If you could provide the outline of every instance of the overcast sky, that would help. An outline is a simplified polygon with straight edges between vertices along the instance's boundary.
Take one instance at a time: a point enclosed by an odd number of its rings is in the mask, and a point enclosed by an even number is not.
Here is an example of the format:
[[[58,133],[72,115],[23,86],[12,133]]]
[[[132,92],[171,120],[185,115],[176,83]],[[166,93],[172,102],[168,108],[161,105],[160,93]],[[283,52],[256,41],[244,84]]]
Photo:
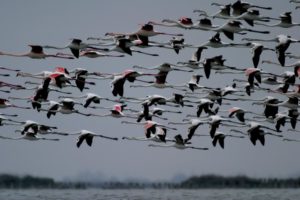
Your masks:
[[[218,147],[214,148],[211,143],[211,139],[207,137],[195,137],[192,141],[195,146],[210,147],[209,151],[202,151],[150,148],[146,142],[123,141],[112,141],[96,138],[91,148],[84,143],[79,150],[76,145],[76,136],[61,137],[59,142],[40,142],[0,140],[0,173],[28,174],[52,177],[60,181],[66,177],[89,176],[94,177],[102,175],[106,178],[115,177],[119,179],[133,178],[155,180],[167,180],[178,174],[182,174],[186,176],[212,173],[224,175],[235,175],[242,174],[258,177],[289,177],[300,174],[300,162],[297,156],[300,148],[299,143],[292,143],[282,142],[280,138],[266,136],[266,143],[264,147],[259,144],[253,146],[248,138],[242,139],[233,139],[227,138],[225,150]],[[1,34],[0,51],[15,52],[25,52],[29,50],[28,44],[50,45],[63,46],[68,44],[71,38],[79,38],[83,40],[91,36],[97,37],[102,36],[107,32],[134,32],[139,28],[139,24],[145,23],[151,20],[160,21],[165,18],[176,19],[182,16],[191,17],[194,21],[199,18],[193,9],[205,9],[209,13],[215,13],[219,8],[210,5],[210,1],[202,0],[192,0],[186,1],[178,0],[150,1],[132,0],[124,1],[108,0],[98,1],[94,0],[86,1],[38,1],[30,0],[26,1],[6,0],[0,3],[0,14]],[[92,59],[84,58],[69,60],[50,58],[43,60],[36,60],[28,58],[0,57],[0,65],[7,67],[16,68],[26,72],[39,72],[45,70],[51,71],[57,66],[63,66],[70,70],[77,67],[85,68],[91,71],[106,72],[121,72],[126,69],[130,69],[134,65],[152,66],[167,62],[174,63],[190,59],[193,49],[185,49],[178,54],[171,50],[152,48],[142,50],[153,53],[159,53],[159,58],[136,54],[120,58],[104,58]],[[82,129],[116,137],[129,136],[143,136],[143,126],[120,124],[122,119],[87,117],[76,115],[64,115],[60,113],[50,119],[46,118],[46,113],[33,110],[19,110],[10,108],[1,110],[2,113],[19,114],[18,120],[32,120],[58,127],[62,131],[77,132]],[[202,54],[202,58],[207,58],[222,54],[227,59],[226,64],[243,68],[252,67],[250,48],[225,48],[223,49],[209,49]],[[250,2],[264,6],[272,6],[273,10],[261,10],[262,15],[277,17],[280,13],[292,11],[293,20],[300,22],[299,10],[295,10],[293,5],[286,1],[257,1]],[[155,26],[155,30],[174,33],[183,33],[186,43],[201,44],[215,33],[196,30],[188,30]],[[143,97],[154,94],[159,94],[169,97],[175,91],[168,89],[145,89],[129,88],[130,84],[126,83],[125,96]],[[200,83],[207,86],[222,87],[231,83],[234,76],[230,75],[220,75],[212,73],[210,80],[203,78]],[[300,39],[299,26],[290,29],[270,28],[271,34],[267,35],[253,34],[248,34],[244,37],[253,37],[272,38],[279,34],[287,34]],[[93,92],[105,97],[113,98],[110,88],[110,80],[101,80],[83,92]],[[168,83],[180,84],[189,80],[192,73],[169,72]],[[163,114],[171,121],[181,121],[188,113],[195,114],[195,108],[183,108],[184,114],[180,115],[172,114]],[[13,131],[22,127],[0,127],[1,135],[16,137],[20,136]],[[14,91],[10,94],[0,93],[1,97],[6,98],[10,96],[31,96],[35,91]],[[14,73],[11,77],[5,78],[1,77],[1,80],[23,84],[28,78],[15,77]],[[177,126],[178,131],[168,131],[168,137],[173,137],[176,133],[186,135],[188,126]],[[259,65],[262,69],[280,74],[284,69],[271,65]],[[235,104],[246,109],[252,109],[258,112],[262,110],[261,106],[251,107],[251,103],[244,102]],[[276,59],[274,52],[263,52],[262,59]],[[299,55],[299,44],[292,44],[289,51]],[[168,41],[171,37],[165,36],[157,36],[150,39],[157,41]],[[95,110],[79,108],[83,112],[107,113],[107,110]],[[208,125],[199,126],[197,133],[208,133]],[[263,92],[257,92],[252,98],[261,98],[268,94]],[[82,95],[77,88],[64,90],[70,91],[75,95]],[[214,19],[213,24],[224,24],[224,20]],[[287,137],[298,138],[294,133],[284,133]],[[50,99],[57,100],[57,94],[50,93]],[[104,101],[100,103],[105,106],[112,106],[112,103]],[[141,105],[129,104],[130,107],[139,109]],[[242,37],[237,35],[234,42],[240,42]],[[228,132],[229,128],[221,127],[219,131]],[[12,101],[21,105],[30,105],[20,101]],[[275,43],[265,43],[269,47],[274,48]],[[231,106],[223,105],[220,109],[227,109]],[[55,53],[55,50],[44,50],[48,53]],[[255,26],[261,31],[267,28]],[[223,41],[230,41],[222,35]],[[232,1],[218,1],[222,3],[228,3]],[[288,65],[295,60],[287,60]],[[202,74],[202,69],[196,72]],[[282,130],[289,129],[289,125]],[[283,95],[277,97],[284,99]],[[67,49],[63,52],[69,53]]]

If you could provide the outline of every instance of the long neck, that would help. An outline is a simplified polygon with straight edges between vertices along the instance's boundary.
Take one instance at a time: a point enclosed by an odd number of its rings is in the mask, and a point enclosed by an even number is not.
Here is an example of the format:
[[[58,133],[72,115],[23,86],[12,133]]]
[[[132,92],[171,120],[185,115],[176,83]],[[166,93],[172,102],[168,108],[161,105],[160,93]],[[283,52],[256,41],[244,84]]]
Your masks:
[[[4,52],[0,52],[0,55],[3,55],[17,57],[21,57],[28,56],[28,53],[18,54]]]
[[[148,141],[149,139],[150,138],[140,137],[122,137],[123,140],[129,140],[142,141]]]

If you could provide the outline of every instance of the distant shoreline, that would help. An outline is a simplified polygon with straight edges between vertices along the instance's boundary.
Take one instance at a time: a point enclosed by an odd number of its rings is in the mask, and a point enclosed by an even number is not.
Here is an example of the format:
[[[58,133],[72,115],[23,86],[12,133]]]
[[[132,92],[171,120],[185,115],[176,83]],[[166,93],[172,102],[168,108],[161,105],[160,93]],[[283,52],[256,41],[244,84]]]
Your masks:
[[[8,174],[0,174],[0,189],[87,189],[91,188],[100,189],[256,189],[260,188],[267,189],[275,189],[300,188],[300,177],[294,178],[278,179],[280,178],[252,178],[245,176],[232,176],[228,177],[216,175],[211,175],[193,176],[179,183],[165,182],[158,182],[122,181],[101,182],[97,183],[96,182],[70,181],[62,181],[58,182],[51,178],[29,176],[31,175],[20,176]]]

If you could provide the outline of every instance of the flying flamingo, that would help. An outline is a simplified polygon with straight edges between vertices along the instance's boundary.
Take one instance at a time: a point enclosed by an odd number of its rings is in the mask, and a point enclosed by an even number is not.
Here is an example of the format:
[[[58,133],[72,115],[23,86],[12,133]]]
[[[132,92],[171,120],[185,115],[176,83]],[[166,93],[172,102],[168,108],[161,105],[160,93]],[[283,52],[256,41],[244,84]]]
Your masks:
[[[129,102],[136,103],[147,102],[148,106],[157,105],[165,105],[169,106],[178,107],[180,104],[183,108],[184,104],[185,106],[184,102],[183,98],[184,98],[182,95],[174,93],[173,95],[174,96],[169,98],[159,95],[155,94],[153,95],[149,95],[145,98],[136,98],[130,97],[124,98],[125,100]],[[168,103],[173,103],[177,105],[170,104]],[[191,105],[190,107],[192,107]]]
[[[245,32],[252,32],[264,34],[268,34],[271,32],[267,31],[262,31],[246,28],[242,27],[240,21],[231,20],[220,26],[216,28],[210,29],[217,32],[223,32],[225,36],[232,40],[234,39],[234,33],[243,35],[247,33]]]
[[[252,54],[252,59],[254,67],[257,68],[258,64],[259,64],[260,56],[263,50],[267,50],[274,51],[274,49],[264,47],[262,44],[258,43],[251,42],[249,46],[253,47],[251,48]]]
[[[261,16],[259,10],[254,10],[250,9],[252,10],[248,10],[240,15],[232,18],[232,19],[237,20],[243,20],[251,26],[254,26],[254,22],[255,24],[257,23],[253,21],[265,22],[269,22],[271,20],[278,20],[280,19],[265,16]]]
[[[261,126],[254,126],[247,130],[247,132],[253,145],[256,145],[256,141],[259,140],[264,147],[265,141],[265,135],[269,135],[279,137],[284,137],[281,135],[275,134],[261,129]],[[232,129],[231,131],[240,133],[246,135],[243,131]]]
[[[238,136],[229,134],[225,134],[221,132],[219,132],[217,131],[213,139],[212,143],[214,147],[217,145],[218,142],[222,149],[223,148],[224,150],[224,141],[226,137],[240,138],[244,138],[244,136]]]
[[[295,128],[297,120],[297,118],[293,117],[295,118],[289,117],[291,116],[287,115],[291,113],[277,113],[275,116],[276,117],[271,119],[267,118],[264,119],[258,121],[260,122],[267,121],[267,122],[274,123],[275,125],[276,130],[277,132],[281,132],[280,128],[282,127],[280,126],[285,126],[286,123],[289,118],[291,121],[292,126],[295,126],[292,128]],[[298,116],[298,113],[297,114]],[[295,121],[292,121],[293,120]]]
[[[23,136],[15,138],[7,137],[4,136],[0,136],[1,139],[17,140],[23,140],[36,141],[40,140],[55,141],[59,141],[59,139],[57,138],[46,138],[37,136],[36,133],[29,131],[27,132],[26,132]]]
[[[189,124],[190,124],[189,129],[188,127],[188,132],[187,137],[184,141],[186,142],[192,139],[192,138],[195,134],[196,129],[201,125],[205,124],[204,123],[202,120],[198,119],[184,119],[183,122],[169,122],[168,124],[180,125]]]
[[[43,111],[47,111],[47,117],[49,118],[53,115],[55,115],[59,112],[63,114],[68,114],[75,113],[86,116],[92,116],[92,114],[89,114],[83,113],[75,109],[74,108],[75,104],[79,104],[72,99],[68,98],[64,98],[63,100],[59,102],[53,101],[46,102],[50,105],[48,109],[40,109]]]
[[[106,54],[102,52],[94,50],[88,49],[84,50],[80,51],[80,52],[79,56],[82,57],[92,58],[107,57],[124,57],[124,55],[120,54],[121,55],[116,55]]]
[[[112,116],[110,117],[116,118],[120,118],[124,117],[129,118],[134,118],[134,119],[137,117],[129,115],[125,115],[123,112],[123,107],[127,105],[115,104],[108,114],[92,114],[92,116],[103,117]]]
[[[178,71],[187,72],[194,72],[191,70],[186,70],[180,69],[173,67],[175,65],[168,63],[163,63],[161,64],[156,66],[150,67],[146,67],[135,65],[134,64],[133,68],[136,68],[148,70],[158,70],[162,72]]]
[[[208,150],[208,148],[197,147],[188,145],[183,139],[181,135],[179,134],[174,137],[175,141],[173,144],[167,145],[150,144],[147,146],[152,147],[172,147],[182,150],[190,148],[191,149],[204,150]]]
[[[133,46],[138,46],[137,44],[132,42],[130,39],[124,38],[120,38],[119,40],[118,38],[114,46],[110,48],[98,48],[96,49],[101,50],[107,52],[115,51],[120,53],[124,53],[132,56],[133,51],[134,52],[143,54],[151,56],[158,56],[158,54],[153,54],[137,50],[130,48]]]
[[[216,5],[220,7],[220,10],[215,13],[210,15],[204,10],[202,10],[198,9],[193,11],[195,13],[200,13],[199,16],[203,16],[213,18],[230,19],[231,17],[231,12],[230,14],[231,8],[231,4],[223,5],[218,4],[214,3],[210,4],[212,5]]]
[[[268,103],[265,105],[271,106],[273,106],[278,107],[276,106],[281,106],[291,109],[298,109],[300,107],[299,103],[299,99],[296,97],[289,97],[288,99],[282,102],[274,103]]]
[[[265,24],[257,22],[254,24],[261,25],[269,27],[275,27],[288,28],[296,26],[300,26],[300,23],[296,23],[292,21],[292,19],[291,12],[286,12],[280,15],[280,22],[276,24],[270,24],[272,25],[266,24]]]
[[[205,75],[208,80],[210,76],[210,74],[212,69],[217,70],[217,71],[224,70],[229,69],[227,70],[243,71],[243,69],[238,69],[240,68],[225,65],[224,62],[227,60],[222,58],[224,57],[221,55],[217,56],[215,56],[211,58],[207,58],[202,62]]]
[[[158,35],[164,35],[179,36],[183,36],[183,34],[173,34],[169,33],[159,32],[154,31],[154,29],[153,25],[155,25],[155,23],[149,22],[145,24],[142,24],[140,29],[138,31],[131,33],[106,33],[105,35],[115,36],[126,35],[138,35],[150,37]]]
[[[148,120],[144,122],[139,122],[123,121],[120,123],[125,124],[131,124],[140,125],[144,125],[144,129],[154,132],[155,131],[155,127],[159,127],[172,130],[177,130],[176,128],[170,127],[159,123],[151,120]]]
[[[232,43],[223,42],[220,37],[220,33],[218,31],[216,34],[212,36],[209,40],[199,45],[196,45],[196,47],[208,47],[215,48],[232,47],[238,47],[243,46],[246,44]]]
[[[24,121],[14,121],[14,123],[18,123],[14,125],[21,125],[23,126],[22,130],[17,130],[14,132],[19,132],[23,135],[27,132],[29,131],[35,133],[33,134],[37,134],[40,128],[42,127],[42,129],[57,129],[57,127],[53,126],[52,126],[41,124],[37,122],[31,120],[28,120]]]
[[[98,108],[96,107],[90,106],[91,103],[100,104],[101,99],[102,100],[113,101],[115,100],[113,100],[99,96],[98,94],[92,93],[86,93],[85,95],[81,96],[59,96],[59,98],[67,98],[76,99],[80,99],[84,98],[85,100],[83,101],[85,101],[83,105],[86,109],[87,107],[94,108]]]
[[[238,107],[233,107],[228,110],[229,114],[228,117],[232,118],[234,116],[241,122],[245,122],[245,113],[249,113],[253,114],[258,115],[258,114],[251,111],[246,110]]]
[[[80,54],[80,50],[88,48],[93,48],[93,45],[98,45],[96,44],[88,44],[81,41],[83,40],[75,38],[73,39],[72,39],[71,43],[64,47],[59,47],[47,45],[43,46],[45,48],[57,49],[60,50],[69,48],[74,56],[77,58],[79,58]],[[63,53],[62,55],[64,55]]]
[[[167,79],[168,72],[163,71],[159,71],[159,72],[155,77],[155,82],[147,82],[150,84],[144,85],[132,85],[129,87],[153,87],[161,89],[166,88],[172,88],[177,89],[179,88],[175,85],[167,84],[166,77]]]
[[[48,96],[50,91],[53,91],[64,94],[71,94],[68,92],[63,92],[55,89],[49,88],[49,84],[51,80],[51,78],[47,78],[42,82],[44,83],[35,88],[29,88],[32,89],[36,89],[35,93],[33,96],[27,97],[9,97],[9,99],[27,100],[31,101],[31,102],[33,109],[37,108],[37,111],[40,111],[42,101],[43,102],[47,102],[48,100]],[[28,88],[26,88],[24,89],[28,90]]]
[[[276,42],[278,43],[275,48],[275,49],[279,63],[283,66],[285,65],[286,50],[288,49],[291,43],[299,43],[300,41],[300,40],[295,39],[290,36],[282,34],[279,34],[281,35],[277,35],[275,38],[269,39],[261,39],[245,38],[241,39],[243,40],[250,41],[254,41],[271,42]]]
[[[148,22],[148,24],[155,25],[170,27],[176,27],[186,29],[192,29],[194,26],[194,24],[191,18],[186,17],[182,17],[177,20],[169,19],[164,19],[160,22],[156,22],[152,21]],[[183,35],[179,35],[177,36],[181,36]]]
[[[281,102],[276,98],[271,96],[267,96],[267,97],[261,100],[258,100],[252,103],[252,105],[257,104],[257,105],[261,105],[261,104],[265,105],[265,108],[263,113],[267,119],[268,118],[270,117],[274,118],[276,117],[276,113],[277,115],[279,109],[278,106],[276,106],[274,105]],[[273,105],[268,105],[271,104]]]
[[[139,112],[138,111],[138,115],[137,122],[139,122],[144,118],[146,120],[152,120],[153,115],[154,116],[164,120],[167,120],[167,118],[164,118],[160,117],[164,112],[175,113],[183,113],[180,111],[173,111],[160,108],[153,108],[150,112],[148,102],[146,101],[142,103],[143,109],[143,111]]]
[[[3,55],[17,57],[28,57],[34,59],[44,59],[48,57],[60,58],[69,59],[73,59],[73,57],[60,55],[58,54],[45,54],[43,50],[43,47],[38,45],[28,45],[31,47],[31,51],[27,53],[19,54],[8,53],[4,52],[0,52],[0,55]]]
[[[86,142],[88,146],[92,146],[94,136],[95,137],[99,137],[112,140],[118,140],[118,138],[106,136],[98,134],[95,133],[87,130],[82,130],[78,133],[74,133],[71,135],[79,134],[79,137],[78,135],[76,146],[79,148],[83,142],[83,141],[87,141]]]
[[[232,4],[231,7],[233,10],[232,14],[235,16],[238,16],[244,13],[250,8],[256,8],[268,10],[272,10],[272,7],[268,7],[256,5],[246,2],[239,0],[238,0]]]
[[[156,126],[155,129],[155,133],[153,133],[150,131],[145,131],[145,137],[130,137],[126,136],[121,138],[124,140],[128,140],[143,141],[151,141],[161,143],[166,143],[167,141],[171,141],[170,139],[166,138],[167,130],[164,128],[163,128]]]
[[[186,61],[180,61],[176,63],[178,64],[173,64],[173,66],[175,66],[179,68],[184,68],[182,67],[191,68],[192,70],[201,69],[204,67],[200,66],[201,62],[199,62],[199,61],[201,57],[201,53],[203,49],[207,49],[207,47],[199,47],[196,52],[195,51],[192,55],[192,58],[190,60]]]

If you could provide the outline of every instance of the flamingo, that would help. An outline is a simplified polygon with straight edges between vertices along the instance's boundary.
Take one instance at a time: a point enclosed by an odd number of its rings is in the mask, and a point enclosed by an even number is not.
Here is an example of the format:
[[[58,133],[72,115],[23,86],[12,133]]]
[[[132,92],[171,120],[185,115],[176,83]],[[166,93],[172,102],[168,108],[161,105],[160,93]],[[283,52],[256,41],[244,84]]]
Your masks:
[[[53,91],[64,94],[72,94],[68,92],[63,92],[55,89],[49,88],[49,84],[51,80],[51,78],[46,78],[43,82],[43,84],[39,85],[36,89],[35,94],[32,96],[23,98],[15,97],[9,97],[9,99],[13,99],[26,100],[26,99],[30,101],[32,101],[31,102],[33,109],[37,108],[37,111],[40,111],[41,106],[41,102],[47,102],[48,100],[48,96],[50,91]]]
[[[40,140],[55,141],[59,141],[59,139],[57,138],[46,138],[37,136],[36,133],[28,131],[29,132],[26,132],[23,136],[15,138],[8,137],[2,136],[0,136],[1,139],[17,140],[23,140],[36,141]]]
[[[249,41],[252,42],[250,41],[263,42],[269,42],[286,43],[289,39],[291,43],[295,43],[300,42],[300,40],[295,39],[288,35],[282,34],[280,34],[278,35],[274,38],[268,39],[252,38],[243,38],[241,39],[245,41]]]
[[[156,22],[152,21],[148,22],[148,24],[155,25],[170,27],[176,27],[186,29],[192,29],[194,26],[192,19],[187,17],[182,17],[177,20],[169,19],[164,19],[160,22]],[[183,35],[178,35],[181,36]]]
[[[204,150],[208,150],[208,148],[198,147],[188,145],[186,142],[185,143],[181,135],[179,134],[174,137],[175,141],[173,144],[169,145],[165,145],[151,144],[147,145],[150,147],[172,147],[182,150],[190,148],[191,149]]]
[[[270,24],[265,24],[257,22],[254,24],[261,25],[269,27],[273,27],[288,28],[296,26],[300,26],[300,23],[296,23],[292,21],[292,19],[291,12],[286,12],[280,15],[280,22],[276,24],[268,25]]]
[[[213,25],[210,19],[206,18],[202,18],[202,19],[196,21],[198,22],[194,23],[192,28],[195,29],[197,29],[205,31],[209,31],[214,28],[218,28],[220,26],[218,25]]]
[[[198,46],[199,47],[210,47],[215,48],[232,47],[236,47],[243,46],[246,44],[231,43],[223,42],[220,37],[220,33],[218,32],[210,38],[207,42],[205,42]]]
[[[112,140],[118,140],[118,138],[106,136],[99,134],[97,134],[93,132],[86,130],[82,130],[78,133],[74,133],[76,134],[80,134],[77,139],[76,147],[77,146],[79,148],[83,142],[85,140],[88,146],[92,146],[94,136],[95,137],[99,137]]]
[[[281,135],[275,134],[261,129],[261,126],[254,126],[247,130],[247,132],[253,145],[256,145],[256,141],[259,140],[264,147],[265,141],[265,135],[269,135],[279,137],[284,137]],[[245,135],[246,135],[245,133],[239,130],[232,129],[231,131],[241,133]]]
[[[204,76],[197,74],[193,74],[191,78],[188,83],[185,84],[181,86],[176,86],[179,87],[188,87],[193,93],[194,91],[194,90],[198,89],[209,88],[201,85],[199,85],[200,78]]]
[[[80,50],[88,48],[93,48],[93,46],[91,45],[95,45],[97,44],[89,44],[82,42],[82,40],[77,38],[73,38],[71,42],[67,46],[61,47],[52,46],[48,45],[42,46],[45,48],[57,49],[60,50],[69,48],[74,56],[77,58],[79,58],[80,54]]]
[[[153,133],[150,131],[145,131],[145,137],[126,137],[128,136],[122,137],[123,140],[127,140],[144,141],[151,141],[161,143],[166,143],[166,142],[171,140],[167,138],[166,139],[167,129],[155,126],[155,133]]]
[[[206,58],[203,62],[203,66],[206,78],[209,79],[210,75],[212,69],[217,70],[224,70],[228,69],[238,71],[242,71],[244,70],[235,67],[224,65],[224,62],[227,60],[222,58],[224,57],[221,55],[217,56],[215,56],[211,58]]]
[[[130,118],[135,118],[135,116],[127,115],[126,115],[121,111],[123,111],[123,107],[127,105],[125,105],[117,104],[112,107],[114,108],[110,110],[111,112],[107,114],[99,115],[101,114],[92,114],[92,116],[103,117],[112,116],[110,117],[119,118],[125,117]]]
[[[133,35],[138,35],[143,36],[150,37],[158,35],[162,35],[179,36],[183,36],[183,34],[176,34],[161,32],[154,31],[154,29],[153,25],[155,25],[155,23],[151,22],[149,22],[145,24],[142,24],[140,29],[138,31],[131,33],[106,33],[105,35],[113,36],[128,35],[128,36]]]
[[[264,112],[263,112],[266,118],[273,117],[271,118],[275,118],[276,114],[277,114],[279,109],[277,105],[276,107],[275,104],[280,103],[280,101],[276,98],[271,96],[267,96],[267,97],[261,100],[256,101],[258,102],[253,102],[252,105],[256,104],[260,105],[261,104],[265,105],[265,107]],[[269,104],[273,104],[273,105],[269,105]]]
[[[267,50],[274,51],[273,49],[264,47],[262,44],[258,43],[251,42],[253,43],[250,43],[252,54],[252,59],[254,67],[257,68],[258,64],[259,64],[260,56],[263,50]]]
[[[238,0],[232,4],[231,7],[233,10],[233,15],[238,16],[236,15],[240,15],[244,13],[250,8],[257,8],[261,9],[270,10],[273,8],[271,7],[267,7],[256,5],[246,2],[239,0]]]
[[[276,38],[268,39],[260,39],[244,38],[241,40],[251,41],[255,41],[272,42],[276,42],[278,43],[275,48],[275,52],[276,52],[279,63],[283,66],[285,65],[285,57],[286,57],[285,53],[286,51],[289,47],[291,43],[299,43],[300,41],[300,40],[295,39],[290,36],[285,35],[281,34],[279,36],[278,34]]]
[[[47,111],[47,118],[49,118],[53,115],[56,115],[57,112],[59,112],[63,114],[68,114],[75,113],[86,116],[92,116],[92,114],[89,114],[83,113],[75,109],[74,110],[74,105],[77,104],[73,99],[68,98],[64,98],[63,100],[59,102],[53,101],[46,102],[50,105],[48,109],[47,110],[43,109],[40,110],[45,111]]]
[[[220,7],[220,10],[217,12],[213,14],[209,15],[208,15],[206,11],[202,10],[199,10],[199,9],[192,11],[195,13],[200,13],[199,16],[202,16],[214,18],[229,19],[231,18],[231,13],[230,15],[231,8],[231,4],[223,5],[218,4],[214,3],[210,4],[212,5],[216,5]]]
[[[213,139],[212,143],[214,147],[217,145],[218,142],[222,149],[223,148],[224,150],[224,141],[226,137],[240,138],[244,138],[244,136],[238,136],[229,134],[225,134],[221,132],[219,132],[217,131]]]
[[[46,130],[45,129],[51,130],[52,129],[57,129],[57,127],[53,126],[52,126],[41,124],[37,122],[31,120],[27,120],[25,121],[14,121],[14,123],[18,123],[14,125],[23,125],[23,126],[22,130],[16,130],[16,132],[21,132],[22,135],[27,134],[25,133],[29,131],[29,130],[35,134],[39,132],[40,129]]]
[[[164,112],[175,113],[183,113],[180,111],[173,111],[160,108],[153,108],[150,112],[148,102],[146,101],[142,103],[143,109],[143,111],[139,112],[138,115],[137,122],[139,122],[144,118],[146,120],[152,120],[153,115],[154,116],[164,120],[167,120],[167,118],[164,118],[160,117]]]
[[[137,122],[125,121],[121,121],[122,124],[131,124],[140,125],[144,125],[144,129],[154,132],[155,127],[159,127],[171,130],[177,130],[176,128],[170,127],[159,123],[151,120],[148,120],[144,122]]]
[[[112,82],[111,83],[112,92],[113,96],[117,96],[118,95],[122,97],[123,97],[124,91],[124,86],[126,79],[123,75],[118,75],[120,76],[114,76],[114,78]]]
[[[158,70],[162,72],[178,71],[187,72],[194,72],[191,70],[187,70],[179,69],[174,67],[173,68],[174,64],[167,63],[163,63],[161,64],[153,67],[147,68],[149,67],[144,67],[136,65],[133,66],[133,68],[136,68],[148,70]]]
[[[3,52],[1,50],[0,55],[3,55],[17,57],[28,57],[34,59],[44,59],[48,57],[60,58],[69,59],[73,59],[73,57],[67,56],[56,54],[45,54],[43,50],[43,47],[38,45],[28,45],[31,47],[31,51],[27,53],[20,54],[16,54]]]
[[[145,98],[135,98],[129,97],[125,98],[126,100],[127,101],[135,103],[146,102],[147,102],[148,106],[157,105],[165,105],[169,106],[178,107],[179,105],[183,107],[184,105],[185,107],[184,100],[183,101],[184,96],[183,95],[175,93],[173,93],[173,96],[169,98],[159,95],[155,94],[153,95],[149,95]],[[167,103],[173,103],[177,105],[169,104]],[[192,107],[191,105],[187,105],[185,106],[191,107]],[[133,100],[135,101],[132,101]]]
[[[92,58],[107,57],[124,57],[124,55],[120,54],[122,55],[116,55],[106,54],[102,52],[89,49],[84,50],[80,51],[80,52],[79,56],[82,57]]]
[[[281,106],[291,109],[296,109],[300,107],[299,103],[299,99],[296,97],[289,97],[288,99],[282,102],[274,103],[267,103],[267,105],[272,106],[276,106],[274,107]]]
[[[192,119],[184,119],[183,122],[170,122],[167,124],[179,125],[190,124],[189,129],[188,127],[188,132],[187,137],[184,141],[186,142],[192,139],[192,138],[195,134],[196,129],[201,125],[205,124],[203,123],[205,122],[199,119],[194,118]]]
[[[215,134],[217,130],[221,124],[225,126],[232,126],[234,125],[230,125],[223,123],[225,122],[229,122],[235,124],[241,124],[241,123],[233,121],[227,118],[224,118],[218,115],[212,115],[205,119],[207,121],[203,121],[210,124],[210,134],[211,138],[214,138]]]
[[[140,53],[143,54],[151,56],[158,56],[158,54],[154,54],[148,53],[141,51],[130,48],[133,46],[137,46],[137,44],[133,42],[129,39],[125,38],[118,38],[114,46],[110,48],[98,48],[96,49],[101,50],[107,52],[116,51],[120,53],[124,53],[128,54],[132,56],[132,52]]]
[[[252,32],[264,34],[268,34],[271,32],[267,31],[260,31],[247,28],[242,27],[240,21],[231,20],[216,28],[210,29],[217,32],[223,32],[225,36],[232,40],[234,39],[234,33],[240,34],[243,35],[247,33],[245,32]]]
[[[198,61],[197,55],[195,55],[202,47],[200,47],[199,47],[197,51],[193,54],[191,59],[187,61],[180,61],[176,63],[178,64],[174,65],[172,65],[180,68],[182,68],[186,67],[187,68],[191,68],[193,70],[200,69],[204,67],[200,66],[201,62]],[[206,47],[203,47],[204,50],[205,48],[206,50]]]
[[[155,76],[155,82],[147,82],[150,84],[144,85],[132,85],[129,87],[153,87],[161,89],[165,88],[169,88],[180,89],[177,87],[181,87],[179,86],[168,84],[166,83],[166,79],[169,72],[162,71],[158,71],[160,72]]]
[[[67,98],[76,99],[80,99],[84,98],[85,100],[84,105],[83,103],[84,108],[90,107],[91,108],[96,108],[98,107],[90,106],[91,103],[100,104],[101,99],[102,100],[113,101],[115,100],[110,100],[112,99],[102,97],[97,94],[93,93],[86,93],[85,95],[81,96],[59,96],[59,98]]]
[[[228,110],[229,114],[228,117],[232,118],[235,114],[235,117],[241,122],[245,122],[245,115],[246,113],[250,113],[253,114],[258,115],[258,114],[251,111],[246,110],[238,107],[233,107]]]
[[[270,123],[275,123],[275,127],[277,132],[281,132],[280,130],[281,126],[285,126],[287,119],[290,119],[291,121],[291,125],[295,128],[297,120],[298,115],[299,115],[297,111],[295,110],[291,110],[291,112],[287,113],[277,113],[273,119],[266,118],[262,120],[260,120],[260,122],[265,121],[272,122]],[[292,113],[295,112],[296,114],[296,115]],[[291,115],[292,115],[292,117],[288,116]]]
[[[173,38],[168,41],[170,42],[164,43],[156,42],[152,42],[152,45],[150,46],[155,46],[157,47],[169,49],[173,49],[177,55],[178,53],[179,55],[180,50],[181,50],[186,47],[191,47],[192,45],[184,43],[185,39],[180,37],[171,37]]]
[[[77,87],[80,91],[83,91],[84,87],[85,89],[85,84],[95,85],[95,83],[94,82],[86,81],[87,76],[91,74],[87,70],[78,68],[75,70],[75,74],[73,78],[71,79],[75,79],[75,83]],[[94,74],[93,72],[92,74]]]
[[[261,16],[259,10],[248,10],[246,11],[240,15],[232,18],[232,19],[239,20],[243,20],[249,24],[250,26],[254,26],[254,21],[267,22],[269,22],[271,20],[278,20],[280,19],[265,16]]]

